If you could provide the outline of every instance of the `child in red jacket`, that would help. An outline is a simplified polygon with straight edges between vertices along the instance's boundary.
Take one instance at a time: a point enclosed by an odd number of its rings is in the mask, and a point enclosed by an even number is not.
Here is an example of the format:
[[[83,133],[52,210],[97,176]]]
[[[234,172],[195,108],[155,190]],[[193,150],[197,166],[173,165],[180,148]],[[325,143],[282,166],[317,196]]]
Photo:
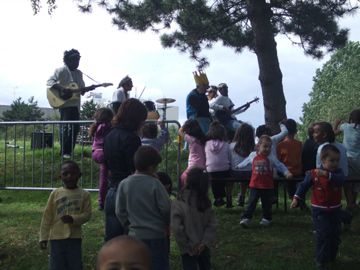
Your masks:
[[[306,191],[312,186],[312,193],[311,200],[313,221],[316,233],[316,259],[320,269],[328,269],[328,264],[335,261],[340,242],[341,222],[341,205],[342,187],[345,181],[345,177],[341,169],[339,169],[340,151],[333,145],[327,144],[322,149],[320,155],[322,165],[320,169],[313,169],[307,173],[303,182],[299,185],[291,205],[291,209],[297,207],[300,200],[305,200]]]
[[[256,207],[259,198],[261,199],[263,215],[259,225],[266,226],[270,225],[272,218],[272,201],[274,189],[273,168],[274,167],[282,173],[287,178],[291,178],[292,175],[288,169],[281,163],[276,163],[270,154],[272,147],[272,141],[270,137],[266,135],[262,135],[259,139],[257,146],[257,152],[253,152],[243,161],[236,168],[241,168],[247,165],[251,162],[252,164],[252,173],[249,185],[250,191],[250,195],[246,209],[240,220],[240,225],[246,228],[250,226],[250,222]]]

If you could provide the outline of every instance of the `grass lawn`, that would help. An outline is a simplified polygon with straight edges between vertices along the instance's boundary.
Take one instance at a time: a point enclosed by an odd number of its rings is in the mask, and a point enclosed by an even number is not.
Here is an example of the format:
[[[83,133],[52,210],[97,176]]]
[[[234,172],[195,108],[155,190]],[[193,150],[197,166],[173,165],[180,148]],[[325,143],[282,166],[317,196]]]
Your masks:
[[[285,213],[281,205],[279,209],[274,209],[273,225],[268,228],[261,228],[258,224],[261,214],[259,205],[256,212],[251,229],[242,229],[239,224],[239,218],[243,209],[238,207],[231,209],[220,208],[215,210],[218,221],[218,240],[217,247],[212,254],[213,269],[238,270],[242,269],[307,270],[316,269],[314,261],[314,250],[315,244],[310,214],[296,209]],[[38,233],[42,212],[50,192],[10,191],[2,190],[0,194],[0,270],[28,270],[32,269],[36,270],[47,269],[48,257],[48,252],[40,250],[38,246]],[[97,210],[97,194],[93,193],[92,197],[93,201],[93,215],[91,221],[83,226],[84,230],[83,250],[85,269],[94,269],[97,252],[102,244],[103,232],[103,213]],[[334,268],[347,270],[360,269],[360,219],[358,214],[354,219],[351,231],[342,233],[342,243],[339,251],[337,263]],[[180,262],[180,257],[174,240],[171,240],[171,269],[176,270],[181,269]]]

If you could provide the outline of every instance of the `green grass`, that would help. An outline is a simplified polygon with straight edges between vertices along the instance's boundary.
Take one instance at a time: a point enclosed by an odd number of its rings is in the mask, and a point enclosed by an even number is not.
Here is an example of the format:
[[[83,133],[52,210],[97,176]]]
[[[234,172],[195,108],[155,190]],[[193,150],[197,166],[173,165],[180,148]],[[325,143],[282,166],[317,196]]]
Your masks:
[[[239,270],[244,269],[254,270],[261,269],[311,270],[315,269],[314,256],[314,250],[315,244],[310,214],[296,209],[285,213],[280,204],[279,209],[274,208],[274,222],[270,228],[261,228],[258,224],[261,213],[259,205],[253,220],[253,227],[249,229],[244,229],[239,226],[239,218],[243,209],[236,207],[232,209],[219,208],[215,210],[218,222],[218,240],[216,249],[212,253],[213,269]],[[38,233],[42,212],[50,192],[8,191],[2,190],[0,194],[0,269],[4,270],[37,269],[35,270],[47,269],[48,257],[48,252],[40,250],[38,246]],[[93,215],[91,221],[83,226],[84,230],[83,250],[85,269],[94,269],[97,253],[102,244],[104,223],[103,222],[103,213],[97,210],[97,194],[92,193],[93,205]],[[359,269],[360,263],[360,219],[357,215],[353,222],[352,231],[343,233],[336,267],[333,269]],[[172,238],[170,259],[172,270],[180,269],[180,257],[175,243]]]

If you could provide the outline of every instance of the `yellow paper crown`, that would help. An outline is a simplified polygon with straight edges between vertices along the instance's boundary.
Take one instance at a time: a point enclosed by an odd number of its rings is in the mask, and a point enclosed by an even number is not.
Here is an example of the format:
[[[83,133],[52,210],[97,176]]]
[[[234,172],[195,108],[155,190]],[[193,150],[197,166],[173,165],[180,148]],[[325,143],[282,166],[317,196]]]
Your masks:
[[[202,72],[203,71],[199,71],[197,72],[195,71],[193,72],[194,78],[196,85],[209,85],[209,83],[206,73]]]

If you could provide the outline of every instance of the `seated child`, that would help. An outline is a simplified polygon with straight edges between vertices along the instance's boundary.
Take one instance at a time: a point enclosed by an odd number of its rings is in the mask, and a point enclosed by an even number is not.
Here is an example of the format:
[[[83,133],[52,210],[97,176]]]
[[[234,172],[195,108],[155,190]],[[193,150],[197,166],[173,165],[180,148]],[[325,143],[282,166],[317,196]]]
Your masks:
[[[49,267],[51,270],[56,269],[83,269],[81,240],[82,236],[81,225],[89,221],[91,214],[91,198],[88,192],[77,186],[78,181],[81,176],[80,168],[76,162],[70,160],[64,162],[61,167],[61,177],[64,187],[58,188],[51,192],[42,219],[40,229],[40,249],[46,249],[50,240],[50,258]]]
[[[162,159],[158,151],[154,148],[150,146],[141,146],[136,152],[134,156],[135,173],[120,182],[116,195],[115,212],[122,225],[129,227],[129,235],[134,237],[142,241],[149,247],[151,255],[151,270],[169,270],[169,263],[166,230],[170,223],[170,201],[169,196],[165,188],[162,184],[156,177],[156,170]]]
[[[272,218],[272,201],[274,185],[273,174],[273,167],[280,171],[287,178],[291,178],[292,176],[288,169],[284,166],[279,166],[273,162],[273,158],[270,154],[271,152],[272,142],[270,136],[264,135],[259,138],[257,146],[257,152],[253,152],[242,162],[237,167],[239,169],[246,166],[251,163],[252,165],[252,172],[249,185],[250,191],[250,195],[246,209],[240,220],[240,225],[245,228],[250,226],[251,219],[256,208],[256,205],[259,198],[261,199],[263,215],[259,225],[266,226],[270,225]]]
[[[288,130],[288,134],[283,141],[280,142],[277,147],[277,155],[279,160],[286,166],[293,176],[302,176],[301,152],[302,154],[302,143],[295,138],[297,131],[297,126],[296,122],[292,119],[287,119],[284,124]],[[297,182],[287,182],[286,185],[289,197],[292,199],[295,193]]]
[[[157,125],[153,122],[147,122],[142,126],[141,131],[141,141],[142,145],[149,145],[153,147],[159,151],[161,151],[164,145],[168,142],[169,138],[169,133],[163,121],[159,121],[158,123],[161,129],[161,133],[159,137],[158,134],[158,129]]]
[[[148,248],[144,243],[137,239],[126,235],[118,236],[108,241],[104,245],[100,250],[97,259],[97,270],[122,269],[129,270],[127,269],[150,270],[150,264],[151,260],[150,256],[150,252]]]
[[[312,186],[312,195],[311,200],[313,221],[316,233],[316,259],[320,269],[327,269],[327,265],[335,261],[340,242],[341,224],[341,205],[342,187],[345,181],[345,177],[341,169],[339,169],[340,152],[334,145],[328,144],[322,148],[320,155],[322,166],[318,169],[313,169],[307,173],[303,182],[299,185],[291,205],[291,209],[299,206],[299,201],[305,200],[306,191]]]

